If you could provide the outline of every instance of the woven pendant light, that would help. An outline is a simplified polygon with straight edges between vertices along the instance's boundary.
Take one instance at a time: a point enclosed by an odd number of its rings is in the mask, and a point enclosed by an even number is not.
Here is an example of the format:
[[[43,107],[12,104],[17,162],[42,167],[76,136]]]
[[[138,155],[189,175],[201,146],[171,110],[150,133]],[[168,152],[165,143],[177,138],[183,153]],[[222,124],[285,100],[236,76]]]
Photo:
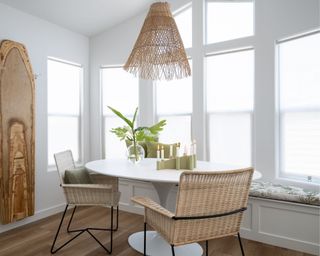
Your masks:
[[[124,67],[125,70],[142,79],[159,80],[166,79],[164,80],[180,79],[191,75],[191,71],[182,40],[179,33],[178,29],[167,2],[159,2],[152,4],[143,25],[137,40],[131,53]]]

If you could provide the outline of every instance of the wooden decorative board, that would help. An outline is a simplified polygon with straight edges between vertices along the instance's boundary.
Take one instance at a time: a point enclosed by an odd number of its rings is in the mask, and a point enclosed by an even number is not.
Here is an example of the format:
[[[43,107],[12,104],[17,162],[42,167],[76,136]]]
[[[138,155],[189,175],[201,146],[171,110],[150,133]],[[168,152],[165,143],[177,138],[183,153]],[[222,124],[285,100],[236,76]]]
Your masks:
[[[9,40],[5,40],[0,42],[0,220],[2,224],[10,223],[34,214],[34,188],[35,166],[35,133],[34,129],[35,125],[34,109],[35,101],[35,84],[33,72],[25,46],[19,43]]]

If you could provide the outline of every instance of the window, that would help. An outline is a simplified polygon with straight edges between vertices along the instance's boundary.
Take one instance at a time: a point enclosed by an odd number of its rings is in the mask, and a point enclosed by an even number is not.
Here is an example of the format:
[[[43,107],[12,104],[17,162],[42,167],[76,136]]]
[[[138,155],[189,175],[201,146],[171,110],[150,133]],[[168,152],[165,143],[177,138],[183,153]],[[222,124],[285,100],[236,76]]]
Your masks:
[[[254,50],[243,50],[241,51],[229,52],[206,57],[207,67],[207,113],[209,157],[210,161],[221,163],[239,164],[248,166],[252,165],[252,136],[253,102],[253,92],[254,88],[253,84],[254,74]]]
[[[185,48],[191,48],[192,46],[192,8],[189,4],[187,7],[188,8],[184,8],[176,14],[175,15],[174,17],[179,31],[181,37]]]
[[[320,47],[320,31],[284,40],[278,42],[278,72],[279,94],[279,103],[280,151],[280,175],[287,177],[298,177],[306,180],[319,181],[320,175]]]
[[[190,144],[191,140],[191,125],[192,103],[192,77],[182,79],[169,81],[161,81],[156,83],[156,109],[158,120],[162,120],[163,119],[167,120],[167,124],[164,129],[160,134],[159,141],[166,143],[173,143],[180,142],[184,144]],[[191,67],[191,61],[189,61],[190,65]]]
[[[102,94],[103,122],[104,154],[106,158],[124,158],[126,154],[126,149],[125,142],[119,140],[116,135],[110,132],[111,129],[117,127],[126,125],[125,123],[111,111],[106,106],[110,106],[118,110],[128,118],[132,118],[136,107],[138,107],[139,99],[138,95],[139,91],[138,84],[139,86],[139,80],[127,72],[122,69],[124,68],[117,66],[119,67],[107,67],[101,69]]]
[[[53,155],[54,153],[68,149],[72,150],[74,160],[77,162],[81,161],[82,152],[81,147],[81,90],[83,82],[83,68],[79,65],[49,58],[47,62],[48,76],[48,156],[48,165],[54,165],[54,160]]]
[[[254,34],[253,29],[254,19],[253,21],[254,13],[254,6],[253,1],[248,0],[228,1],[219,1],[207,0],[206,12],[206,22],[207,26],[206,29],[207,34],[206,41],[208,44],[213,43],[220,42],[243,37],[251,36]]]

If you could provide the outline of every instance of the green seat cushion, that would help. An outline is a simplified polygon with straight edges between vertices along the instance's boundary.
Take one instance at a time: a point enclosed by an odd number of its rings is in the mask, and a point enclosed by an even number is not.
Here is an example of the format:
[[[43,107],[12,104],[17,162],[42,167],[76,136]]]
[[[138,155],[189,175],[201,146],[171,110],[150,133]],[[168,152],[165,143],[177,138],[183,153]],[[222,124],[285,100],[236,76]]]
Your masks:
[[[164,151],[164,156],[165,158],[169,158],[170,149],[170,145],[174,146],[173,147],[173,156],[177,155],[176,154],[176,147],[177,143],[173,144],[165,144],[157,142],[146,142],[147,150],[147,158],[156,158],[157,156],[157,154],[158,144],[159,146],[160,151],[163,145]]]
[[[65,172],[64,180],[66,184],[93,184],[92,180],[88,171],[85,167],[76,167],[78,168],[64,170],[66,171]]]

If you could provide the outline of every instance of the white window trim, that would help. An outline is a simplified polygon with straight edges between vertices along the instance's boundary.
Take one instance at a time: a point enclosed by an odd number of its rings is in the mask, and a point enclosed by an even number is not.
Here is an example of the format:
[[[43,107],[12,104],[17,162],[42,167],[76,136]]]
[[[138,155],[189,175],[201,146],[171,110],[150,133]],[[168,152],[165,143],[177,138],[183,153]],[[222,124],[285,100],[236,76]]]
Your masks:
[[[47,152],[48,150],[48,121],[50,116],[71,117],[77,117],[78,119],[78,127],[79,131],[78,136],[79,147],[78,150],[79,154],[79,158],[78,161],[75,161],[75,164],[80,165],[84,165],[84,110],[84,69],[83,65],[73,62],[50,56],[48,56],[47,59],[46,64],[47,64],[49,60],[59,62],[65,64],[74,66],[80,68],[79,91],[79,115],[60,114],[54,113],[49,113],[47,110]],[[50,171],[54,171],[56,170],[56,166],[55,164],[49,165],[48,152],[47,155],[47,170]],[[48,84],[48,77],[47,79],[47,86]],[[48,71],[48,66],[47,68],[47,73]],[[47,98],[48,96],[48,91],[47,93]],[[48,100],[47,103],[48,105]]]
[[[205,0],[205,7],[204,16],[205,20],[203,23],[204,35],[204,39],[203,39],[205,47],[211,45],[218,45],[223,44],[221,45],[227,44],[230,42],[237,41],[248,40],[246,39],[254,38],[256,34],[256,22],[255,9],[256,11],[255,4],[255,0]],[[253,4],[253,33],[251,36],[247,36],[239,38],[230,39],[230,40],[212,43],[208,43],[207,40],[207,31],[208,27],[206,23],[206,21],[208,14],[208,9],[207,4],[210,2],[216,2],[235,3],[239,3],[252,2]]]
[[[247,110],[240,111],[242,110],[238,111],[211,111],[206,113],[206,135],[207,141],[209,141],[210,137],[210,123],[209,125],[210,116],[215,115],[224,115],[243,114],[249,114],[250,118],[251,132],[251,156],[250,154],[251,160],[251,165],[254,166],[255,166],[255,152],[254,147],[255,143],[254,138],[255,138],[254,133],[254,110]],[[207,157],[209,161],[213,161],[211,160],[209,160],[211,153],[210,146],[208,142],[207,144]]]
[[[280,88],[279,51],[279,46],[283,43],[320,33],[320,29],[314,29],[277,40],[275,43],[275,75],[276,95],[275,99],[276,103],[275,120],[276,118],[275,127],[275,138],[276,142],[275,144],[276,148],[275,151],[276,175],[276,179],[292,182],[305,184],[312,185],[320,185],[320,180],[319,178],[306,175],[302,175],[286,173],[283,170],[283,160],[282,162],[283,149],[282,140],[283,136],[283,132],[282,128],[283,118],[282,118],[285,113],[293,113],[320,112],[320,108],[316,107],[289,108],[284,109],[280,109]]]
[[[158,122],[165,117],[190,117],[190,127],[189,127],[191,132],[190,137],[191,135],[190,141],[192,141],[194,137],[192,133],[193,129],[192,129],[193,127],[192,112],[183,112],[175,113],[177,112],[165,113],[158,113],[157,110],[157,94],[157,89],[155,89],[155,113],[156,121]],[[157,85],[154,87],[157,88]],[[191,89],[193,89],[192,87]]]
[[[106,119],[111,118],[120,118],[115,115],[112,115],[108,114],[104,115],[102,111],[102,125],[101,123],[102,130],[102,134],[101,132],[102,138],[101,136],[102,140],[102,155],[103,159],[105,158],[106,154],[106,147],[105,134],[106,130],[105,132],[106,126],[105,127]],[[126,115],[126,119],[127,117],[130,121],[133,117],[133,115]],[[123,126],[125,126],[125,123],[123,123]]]
[[[231,114],[250,114],[251,128],[251,165],[255,167],[255,152],[254,148],[255,142],[255,129],[254,125],[255,121],[254,119],[255,107],[255,99],[254,95],[255,87],[255,80],[253,76],[253,109],[251,110],[243,110],[235,111],[237,110],[223,111],[207,111],[207,108],[206,110],[206,114],[205,118],[206,126],[205,124],[206,129],[206,133],[205,135],[207,139],[205,140],[209,141],[210,135],[210,126],[209,121],[210,115],[219,114],[226,114],[224,115]],[[252,50],[254,52],[254,56],[253,56],[255,59],[255,50],[253,46],[244,46],[246,47],[242,47],[231,49],[228,48],[224,50],[220,50],[215,52],[210,52],[205,55],[205,58],[226,54],[237,53],[237,52],[248,51]],[[206,146],[206,150],[207,154],[206,156],[209,161],[211,153],[209,144],[207,141]],[[254,59],[253,62],[253,74],[255,77],[255,68]],[[205,86],[207,89],[207,84]]]
[[[103,101],[103,84],[102,73],[103,69],[119,68],[123,68],[124,66],[124,64],[117,64],[113,65],[104,65],[100,66],[99,73],[100,71],[100,99],[101,105],[100,103],[101,123],[101,136],[102,144],[101,142],[102,158],[104,159],[106,155],[106,149],[105,132],[106,126],[105,128],[105,123],[107,118],[112,118],[117,117],[116,115],[108,114],[105,115],[103,109],[104,108]],[[133,115],[126,114],[126,117],[130,119],[134,118],[133,117]],[[140,82],[138,79],[138,90],[140,90]],[[139,126],[139,114],[136,121]],[[138,91],[138,98],[140,94]]]
[[[173,12],[173,16],[176,16],[189,9],[190,8],[192,8],[192,1],[190,1],[190,2],[184,5],[180,8],[176,10]]]

